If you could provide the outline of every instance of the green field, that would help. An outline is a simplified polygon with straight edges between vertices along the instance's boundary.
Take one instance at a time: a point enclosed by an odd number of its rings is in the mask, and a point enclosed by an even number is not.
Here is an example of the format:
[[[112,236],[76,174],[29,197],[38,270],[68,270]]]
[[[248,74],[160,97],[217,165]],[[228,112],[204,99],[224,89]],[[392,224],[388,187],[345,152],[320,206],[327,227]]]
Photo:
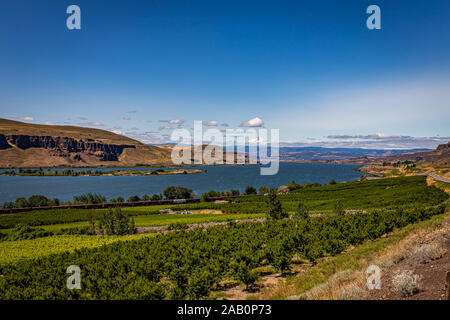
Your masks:
[[[141,227],[164,226],[173,223],[179,223],[196,224],[212,222],[221,222],[231,220],[244,220],[265,217],[265,214],[234,214],[230,215],[214,214],[203,214],[181,215],[156,214],[158,215],[144,215],[135,217],[135,222],[137,227]],[[79,228],[88,226],[88,222],[78,222],[62,224],[57,224],[42,226],[44,230],[55,232],[68,228]]]
[[[53,254],[65,252],[72,252],[77,249],[84,248],[93,248],[112,243],[118,241],[122,241],[140,238],[144,236],[145,235],[122,236],[99,236],[75,235],[60,235],[27,240],[9,241],[4,241],[0,242],[0,260],[2,264],[16,262],[23,260],[47,256]]]

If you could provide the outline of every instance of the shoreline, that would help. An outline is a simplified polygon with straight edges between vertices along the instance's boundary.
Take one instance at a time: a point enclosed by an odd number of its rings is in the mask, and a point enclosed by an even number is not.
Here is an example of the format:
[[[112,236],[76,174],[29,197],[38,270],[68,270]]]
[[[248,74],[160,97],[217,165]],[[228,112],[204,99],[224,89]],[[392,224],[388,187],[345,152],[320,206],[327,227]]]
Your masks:
[[[83,170],[75,170],[67,169],[69,170],[59,171],[55,170],[53,171],[34,170],[31,172],[21,172],[9,171],[1,172],[0,175],[9,176],[35,176],[39,177],[70,176],[76,177],[83,176],[147,176],[168,175],[185,174],[204,173],[208,170],[196,169],[190,169],[178,168],[176,169],[168,170],[164,169],[150,170],[114,170],[110,171],[90,170],[85,171]],[[22,168],[18,170],[23,170]]]

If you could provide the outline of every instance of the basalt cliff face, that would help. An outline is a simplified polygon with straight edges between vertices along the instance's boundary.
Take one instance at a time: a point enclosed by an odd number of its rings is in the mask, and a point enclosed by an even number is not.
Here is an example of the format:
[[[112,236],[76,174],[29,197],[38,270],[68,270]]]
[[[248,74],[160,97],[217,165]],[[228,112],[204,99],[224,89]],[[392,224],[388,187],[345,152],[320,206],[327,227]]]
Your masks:
[[[170,152],[166,148],[145,145],[135,140],[103,130],[70,126],[50,126],[29,124],[0,118],[0,167],[26,167],[67,165],[72,166],[134,166],[139,164],[150,165],[160,164],[165,165],[170,164]]]

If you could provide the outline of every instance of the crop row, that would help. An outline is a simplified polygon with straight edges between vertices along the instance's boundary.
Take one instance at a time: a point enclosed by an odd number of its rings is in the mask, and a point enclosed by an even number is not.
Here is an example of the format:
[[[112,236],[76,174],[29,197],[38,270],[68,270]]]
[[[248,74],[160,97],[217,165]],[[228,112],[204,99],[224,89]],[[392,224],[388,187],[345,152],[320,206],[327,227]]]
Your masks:
[[[398,227],[402,227],[444,212],[445,205],[433,207],[410,209],[383,210],[357,215],[333,216],[310,219],[271,221],[263,223],[245,223],[211,227],[205,230],[179,231],[174,233],[128,241],[119,242],[93,249],[81,249],[71,253],[57,254],[46,257],[0,266],[0,299],[178,299],[207,297],[212,289],[217,288],[223,280],[232,277],[250,285],[255,279],[254,268],[266,265],[271,265],[281,271],[289,269],[294,254],[313,263],[323,256],[338,254],[351,245],[357,245],[368,239],[376,239]],[[66,268],[71,265],[78,265],[81,270],[81,289],[69,290],[66,286],[67,277]]]

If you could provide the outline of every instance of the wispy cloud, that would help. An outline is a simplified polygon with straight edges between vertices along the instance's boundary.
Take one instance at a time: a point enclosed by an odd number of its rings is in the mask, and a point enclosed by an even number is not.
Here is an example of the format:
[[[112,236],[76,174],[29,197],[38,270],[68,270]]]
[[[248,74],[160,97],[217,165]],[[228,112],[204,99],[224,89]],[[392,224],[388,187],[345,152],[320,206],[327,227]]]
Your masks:
[[[339,135],[328,135],[327,138],[332,139],[361,139],[386,140],[412,140],[416,139],[415,137],[407,136],[401,136],[389,135],[381,133],[375,133],[377,134],[361,135],[353,135],[349,134]]]
[[[23,116],[21,117],[11,117],[11,118],[19,120],[28,121],[34,121],[35,119],[33,117],[29,116]]]
[[[135,110],[131,110],[126,112],[129,114],[134,114],[138,112]]]
[[[131,118],[127,116],[125,116],[121,119],[129,121],[130,119],[131,121]]]
[[[354,148],[377,149],[433,149],[437,147],[437,145],[447,143],[450,139],[450,137],[423,137],[401,136],[381,134],[361,135],[346,134],[344,135],[330,135],[323,139],[309,138],[306,140],[297,142],[293,141],[280,143],[280,146],[302,147],[307,146],[311,146],[331,148]]]
[[[170,124],[181,125],[186,121],[184,120],[178,119],[174,119],[172,120],[159,120],[159,122],[169,123]]]
[[[95,121],[91,122],[84,122],[78,123],[78,125],[85,126],[102,126],[104,125],[100,122]]]
[[[161,144],[170,142],[168,138],[169,136],[164,134],[160,136],[159,132],[150,131],[144,132],[129,131],[124,133],[127,136],[131,138],[147,144]]]

